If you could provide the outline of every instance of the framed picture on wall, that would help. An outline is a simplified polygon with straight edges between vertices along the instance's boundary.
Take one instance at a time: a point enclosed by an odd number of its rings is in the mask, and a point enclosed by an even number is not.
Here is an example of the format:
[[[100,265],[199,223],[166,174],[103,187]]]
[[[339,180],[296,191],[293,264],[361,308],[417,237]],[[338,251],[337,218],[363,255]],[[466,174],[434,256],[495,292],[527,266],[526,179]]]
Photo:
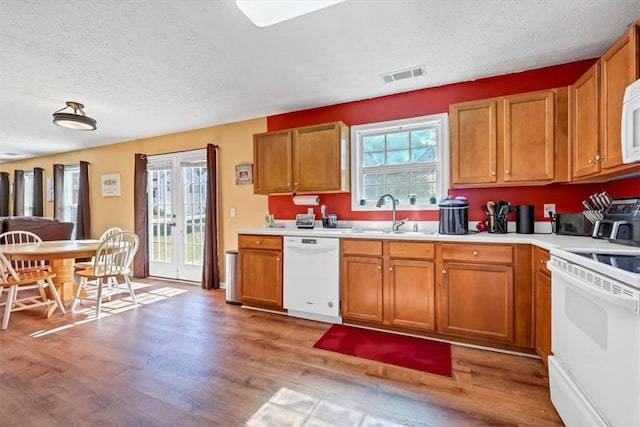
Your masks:
[[[253,174],[252,172],[253,168],[253,164],[239,164],[235,166],[235,171],[236,185],[240,185],[251,184],[253,183]]]
[[[106,175],[101,175],[101,181],[102,197],[115,197],[121,195],[120,186],[120,174],[110,174]]]

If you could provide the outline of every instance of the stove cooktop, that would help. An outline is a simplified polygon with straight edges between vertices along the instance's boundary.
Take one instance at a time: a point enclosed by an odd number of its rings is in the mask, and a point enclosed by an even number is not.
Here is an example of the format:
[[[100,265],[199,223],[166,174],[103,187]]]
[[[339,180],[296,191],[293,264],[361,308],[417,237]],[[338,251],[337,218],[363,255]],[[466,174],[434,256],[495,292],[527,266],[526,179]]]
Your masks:
[[[623,270],[633,273],[640,274],[640,255],[614,254],[608,253],[586,252],[571,252],[573,253],[596,261]]]

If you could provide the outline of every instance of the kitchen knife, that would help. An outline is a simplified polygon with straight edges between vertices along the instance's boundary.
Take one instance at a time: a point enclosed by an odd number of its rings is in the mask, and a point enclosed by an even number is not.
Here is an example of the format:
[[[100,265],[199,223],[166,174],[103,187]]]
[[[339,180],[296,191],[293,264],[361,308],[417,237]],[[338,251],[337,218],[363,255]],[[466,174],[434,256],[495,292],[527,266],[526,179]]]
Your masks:
[[[582,203],[583,206],[587,211],[595,209],[594,208],[588,201],[584,200],[583,200]]]

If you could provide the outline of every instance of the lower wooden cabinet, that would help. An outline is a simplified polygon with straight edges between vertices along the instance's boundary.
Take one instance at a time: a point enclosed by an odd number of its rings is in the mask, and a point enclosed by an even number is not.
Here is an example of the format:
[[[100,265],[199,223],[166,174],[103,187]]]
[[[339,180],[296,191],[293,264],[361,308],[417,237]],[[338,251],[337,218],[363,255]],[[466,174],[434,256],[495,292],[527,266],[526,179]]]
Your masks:
[[[383,288],[382,259],[375,257],[348,256],[342,258],[342,316],[346,319],[377,323],[383,323]]]
[[[238,267],[238,278],[240,285],[240,298],[243,303],[252,306],[279,310],[283,309],[282,253],[282,238],[278,236],[244,235],[240,235],[238,239],[239,252]]]
[[[442,273],[442,302],[440,316],[440,333],[508,342],[512,342],[514,338],[514,290],[513,269],[512,265],[485,265],[468,263],[444,262]]]
[[[439,245],[438,267],[439,271],[436,291],[438,303],[436,310],[437,314],[438,333],[476,341],[528,348],[533,348],[532,327],[531,245],[493,244],[450,244],[444,243]]]
[[[342,316],[347,321],[364,322],[375,325],[386,325],[412,330],[431,331],[435,329],[434,258],[434,244],[422,242],[406,242],[371,240],[342,239]]]
[[[388,323],[395,326],[412,329],[431,331],[435,329],[435,306],[434,265],[433,261],[401,259],[390,259],[388,271],[389,278],[388,313]]]
[[[548,251],[537,247],[534,250],[534,281],[535,303],[535,351],[540,357],[544,365],[547,366],[547,359],[551,352],[551,276],[546,264],[550,257]]]

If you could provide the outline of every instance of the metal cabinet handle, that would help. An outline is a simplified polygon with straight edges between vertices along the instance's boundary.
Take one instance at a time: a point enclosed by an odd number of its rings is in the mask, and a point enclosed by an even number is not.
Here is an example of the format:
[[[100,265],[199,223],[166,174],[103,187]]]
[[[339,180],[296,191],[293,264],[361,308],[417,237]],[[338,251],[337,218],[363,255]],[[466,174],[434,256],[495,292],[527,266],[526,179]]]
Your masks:
[[[446,269],[442,269],[442,274],[446,274],[447,272],[447,270]]]
[[[510,174],[510,170],[508,168],[506,171],[505,169],[505,174],[508,175]]]
[[[256,243],[256,245],[260,245],[262,243],[261,240],[257,240]]]
[[[588,165],[589,163],[590,165],[595,163],[596,162],[592,159],[589,159],[588,161]]]
[[[379,265],[377,266],[378,270],[381,270],[383,268],[381,267],[383,266]]]
[[[496,171],[494,170],[495,171],[491,171],[491,175],[494,176],[496,175]]]
[[[595,161],[598,161],[602,159],[602,157],[598,154],[596,154],[595,159]]]
[[[474,256],[478,256],[479,254],[479,252],[477,251],[473,251],[472,254]]]
[[[393,267],[389,267],[389,271],[393,271]]]

